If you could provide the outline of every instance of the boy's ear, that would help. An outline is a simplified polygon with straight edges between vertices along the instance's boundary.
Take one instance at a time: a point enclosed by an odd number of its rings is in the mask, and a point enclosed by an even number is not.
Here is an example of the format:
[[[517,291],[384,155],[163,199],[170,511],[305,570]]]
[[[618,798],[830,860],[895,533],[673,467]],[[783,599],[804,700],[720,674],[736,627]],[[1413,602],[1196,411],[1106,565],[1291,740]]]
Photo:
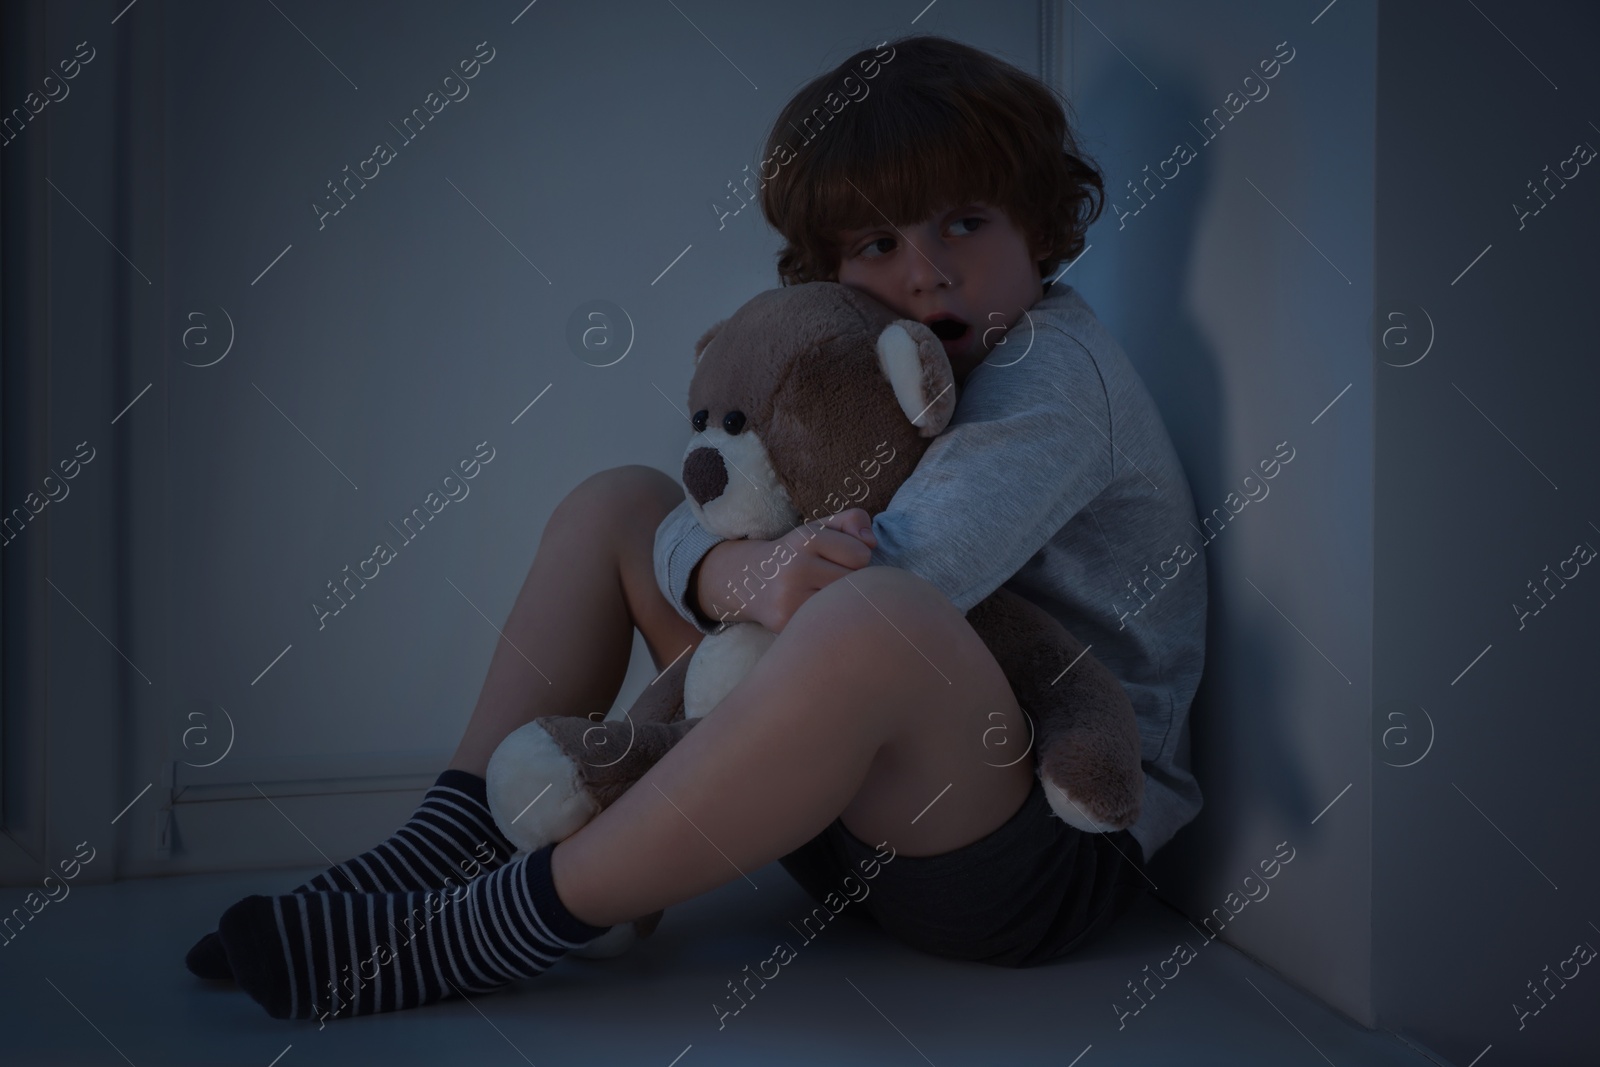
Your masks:
[[[726,323],[728,319],[723,319],[714,324],[704,332],[694,345],[694,362],[697,367],[705,348]]]
[[[876,345],[879,367],[891,386],[901,409],[922,437],[934,437],[944,429],[952,416],[956,401],[953,372],[942,344],[929,327],[914,320],[901,319],[893,322],[880,333]]]

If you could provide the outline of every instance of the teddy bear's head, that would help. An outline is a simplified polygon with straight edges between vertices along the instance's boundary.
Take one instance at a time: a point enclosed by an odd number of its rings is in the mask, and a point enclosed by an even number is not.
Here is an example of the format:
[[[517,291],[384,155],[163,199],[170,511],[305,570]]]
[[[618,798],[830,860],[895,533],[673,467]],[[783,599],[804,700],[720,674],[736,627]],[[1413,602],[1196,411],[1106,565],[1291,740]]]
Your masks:
[[[820,519],[854,506],[878,514],[915,467],[931,440],[947,425],[957,400],[953,372],[941,342],[927,325],[899,317],[871,296],[840,283],[813,282],[763,291],[705,333],[695,344],[695,370],[689,389],[689,409],[696,433],[686,450],[682,475],[694,515],[703,528],[722,537],[776,539],[804,520]]]

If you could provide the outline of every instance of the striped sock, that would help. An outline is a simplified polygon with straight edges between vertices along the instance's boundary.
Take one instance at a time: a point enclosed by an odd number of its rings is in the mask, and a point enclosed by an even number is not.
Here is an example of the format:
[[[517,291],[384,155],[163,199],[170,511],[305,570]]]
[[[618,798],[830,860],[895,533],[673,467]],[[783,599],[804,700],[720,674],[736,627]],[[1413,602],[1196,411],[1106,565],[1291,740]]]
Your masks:
[[[486,779],[469,772],[446,768],[409,820],[387,840],[359,855],[320,874],[291,891],[298,893],[333,892],[395,892],[433,889],[468,880],[480,873],[494,870],[509,860],[517,848],[499,832],[486,801]]]
[[[239,985],[275,1018],[324,1018],[366,1015],[418,1006],[459,994],[483,993],[544,972],[561,956],[610,930],[575,918],[556,895],[550,872],[551,844],[467,884],[447,890],[369,894],[321,892],[247,897],[222,914],[218,932]]]
[[[501,834],[487,804],[485,778],[467,771],[446,768],[407,822],[386,841],[344,863],[333,866],[290,891],[294,893],[341,892],[401,892],[443,888],[494,870],[510,860],[517,848]],[[207,933],[190,949],[185,962],[192,973],[211,980],[226,980],[232,976],[224,950],[215,933]]]

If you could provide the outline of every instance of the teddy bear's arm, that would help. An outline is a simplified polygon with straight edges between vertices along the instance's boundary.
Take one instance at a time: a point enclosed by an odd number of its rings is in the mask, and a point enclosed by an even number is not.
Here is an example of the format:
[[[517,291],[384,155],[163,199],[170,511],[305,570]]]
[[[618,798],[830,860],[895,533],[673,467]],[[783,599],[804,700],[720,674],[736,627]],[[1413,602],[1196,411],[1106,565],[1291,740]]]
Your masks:
[[[1048,612],[1003,587],[971,609],[966,617],[1005,673],[1019,704],[1033,720],[1036,767],[1053,810],[1066,822],[1090,833],[1128,828],[1137,820],[1142,802],[1144,778],[1141,763],[1141,740],[1133,707],[1123,684]]]

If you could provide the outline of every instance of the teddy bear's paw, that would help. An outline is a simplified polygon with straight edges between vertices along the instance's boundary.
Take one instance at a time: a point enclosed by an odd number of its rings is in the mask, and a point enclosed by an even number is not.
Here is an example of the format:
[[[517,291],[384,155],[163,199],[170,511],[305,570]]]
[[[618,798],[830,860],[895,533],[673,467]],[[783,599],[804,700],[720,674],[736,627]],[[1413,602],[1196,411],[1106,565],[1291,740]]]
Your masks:
[[[776,641],[776,635],[758,623],[735,623],[702,639],[688,663],[684,679],[683,699],[686,718],[697,719],[707,715],[745,678]]]
[[[648,915],[637,919],[632,924],[639,938],[643,939],[651,936],[659,925],[664,916],[664,910],[658,910]]]
[[[611,958],[623,954],[635,943],[651,936],[664,916],[664,910],[660,910],[629,923],[619,923],[605,934],[579,949],[573,950],[571,954],[585,958]]]
[[[630,949],[638,937],[633,923],[618,923],[601,936],[577,949],[571,950],[570,954],[581,958],[596,959],[612,958],[623,954]]]
[[[488,804],[499,829],[517,848],[532,851],[568,837],[597,814],[601,806],[589,790],[579,764],[551,734],[548,718],[537,718],[507,735],[490,758],[486,774]]]
[[[1136,822],[1140,814],[1143,792],[1143,771],[1137,762],[1103,760],[1093,761],[1080,758],[1066,761],[1066,768],[1053,765],[1051,760],[1040,764],[1038,773],[1052,811],[1065,822],[1087,833],[1106,833],[1128,828]]]
[[[1073,796],[1070,790],[1063,790],[1059,785],[1046,779],[1044,784],[1050,806],[1054,813],[1065,822],[1086,833],[1106,833],[1127,828],[1137,820],[1138,808],[1134,807],[1131,815],[1126,812],[1107,812],[1091,798],[1086,796]],[[1101,817],[1091,813],[1098,811]]]

